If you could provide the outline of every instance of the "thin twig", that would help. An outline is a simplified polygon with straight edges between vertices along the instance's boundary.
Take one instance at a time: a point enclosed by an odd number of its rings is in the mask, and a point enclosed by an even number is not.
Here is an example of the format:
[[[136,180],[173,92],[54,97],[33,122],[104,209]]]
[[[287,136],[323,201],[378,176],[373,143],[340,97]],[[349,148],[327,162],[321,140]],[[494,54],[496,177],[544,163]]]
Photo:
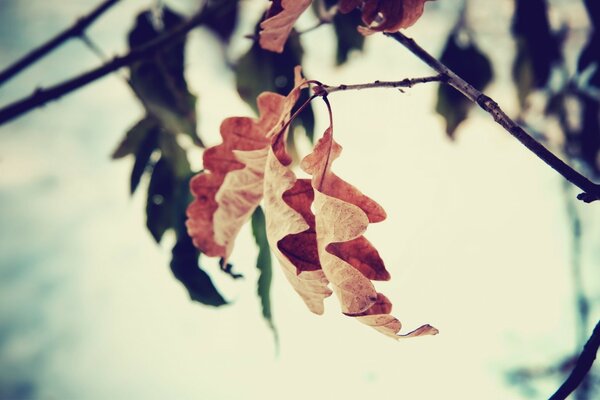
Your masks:
[[[86,29],[98,18],[105,12],[121,0],[105,0],[87,15],[78,19],[74,24],[40,46],[36,48],[0,72],[0,86],[7,81],[30,66],[69,39],[79,37],[84,34]]]
[[[437,72],[447,77],[446,82],[493,117],[495,121],[547,164],[570,182],[584,191],[576,197],[587,203],[600,200],[600,186],[594,183],[576,171],[543,146],[526,132],[505,113],[496,102],[475,88],[422,48],[412,39],[399,32],[395,33],[385,33],[386,36],[393,38]]]
[[[130,52],[122,56],[116,57],[111,61],[99,67],[46,89],[37,89],[34,93],[27,97],[16,101],[0,109],[0,125],[24,114],[33,109],[82,87],[119,69],[147,57],[152,55],[157,51],[175,42],[183,37],[191,30],[201,23],[205,15],[201,10],[189,19],[164,35],[157,38],[140,47],[132,49]]]
[[[410,88],[416,84],[434,82],[442,82],[446,80],[445,76],[440,74],[440,75],[416,78],[409,78],[398,81],[381,81],[377,80],[371,83],[359,84],[343,84],[334,86],[323,84],[318,84],[314,89],[316,95],[325,96],[340,91],[369,89],[374,88]]]
[[[573,370],[567,379],[553,395],[548,400],[564,400],[576,389],[586,376],[590,370],[596,357],[598,349],[600,346],[600,320],[595,327],[593,332],[583,349],[579,357]]]

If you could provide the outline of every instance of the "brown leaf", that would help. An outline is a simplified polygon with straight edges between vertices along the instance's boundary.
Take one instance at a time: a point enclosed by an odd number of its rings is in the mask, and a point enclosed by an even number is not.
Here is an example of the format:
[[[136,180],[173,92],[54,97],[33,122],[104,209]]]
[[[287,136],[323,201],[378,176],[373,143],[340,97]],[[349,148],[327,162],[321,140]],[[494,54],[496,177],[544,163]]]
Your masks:
[[[354,317],[362,323],[372,327],[383,334],[391,337],[397,339],[414,337],[428,335],[435,335],[439,333],[437,329],[427,324],[420,327],[406,334],[398,335],[402,327],[401,322],[390,314],[392,309],[392,305],[388,298],[379,292],[377,300],[367,311],[357,315],[348,315]]]
[[[286,156],[284,146],[285,140],[276,140],[273,146],[269,149],[265,177],[265,201],[264,205],[267,228],[268,241],[284,272],[285,276],[313,313],[322,314],[324,310],[323,300],[332,293],[328,286],[328,281],[320,267],[315,230],[315,218],[310,209],[314,196],[310,180],[297,178],[288,166],[289,162]]]
[[[305,157],[301,165],[302,169],[312,175],[312,185],[315,197],[314,204],[316,232],[319,258],[326,277],[332,284],[333,289],[340,302],[343,314],[353,317],[384,334],[395,338],[437,334],[437,330],[427,324],[405,335],[397,335],[402,326],[399,320],[390,315],[392,305],[386,297],[375,290],[371,280],[386,280],[390,277],[377,251],[363,235],[370,222],[378,222],[386,218],[384,209],[357,189],[331,172],[331,164],[341,154],[341,147],[333,139],[331,125],[316,145],[312,153]]]
[[[262,197],[264,168],[269,140],[266,134],[278,123],[286,98],[275,93],[265,92],[257,98],[260,119],[256,120],[246,117],[232,117],[224,120],[220,129],[223,143],[206,150],[203,155],[205,172],[197,175],[190,181],[190,187],[195,199],[188,208],[186,226],[195,246],[209,256],[222,257],[226,260],[230,255],[235,239],[241,227],[256,208]]]
[[[341,147],[333,140],[331,126],[319,141],[311,154],[304,158],[301,165],[303,170],[312,175],[312,185],[315,191],[314,207],[316,218],[316,227],[319,256],[323,270],[332,284],[333,289],[340,301],[342,312],[350,314],[357,314],[363,312],[373,305],[377,299],[377,293],[370,279],[364,274],[378,276],[384,279],[390,278],[377,252],[367,240],[361,236],[366,229],[369,222],[376,222],[385,219],[385,212],[377,203],[365,196],[357,189],[330,172],[332,161],[340,155]],[[343,242],[355,243],[357,248]]]
[[[311,4],[313,0],[273,0],[270,10],[267,13],[267,19],[261,22],[260,26],[261,30],[259,33],[259,44],[263,49],[279,53],[283,52],[285,43],[296,21],[299,17]]]
[[[358,7],[362,7],[362,20],[367,26],[359,29],[362,33],[367,34],[378,32],[396,32],[401,29],[411,27],[423,14],[425,2],[431,0],[339,0],[339,6],[340,12],[347,13]]]
[[[241,228],[256,208],[263,196],[263,179],[268,149],[274,135],[278,133],[287,120],[306,82],[301,75],[301,70],[298,66],[295,71],[295,87],[286,97],[267,91],[258,96],[257,101],[260,118],[256,120],[246,117],[230,117],[222,122],[220,130],[224,142],[206,150],[203,155],[204,173],[199,174],[191,180],[190,187],[195,199],[187,209],[188,218],[186,222],[188,233],[192,238],[195,246],[208,256],[220,257],[224,259],[222,264],[227,265],[227,259],[231,253],[235,239]]]

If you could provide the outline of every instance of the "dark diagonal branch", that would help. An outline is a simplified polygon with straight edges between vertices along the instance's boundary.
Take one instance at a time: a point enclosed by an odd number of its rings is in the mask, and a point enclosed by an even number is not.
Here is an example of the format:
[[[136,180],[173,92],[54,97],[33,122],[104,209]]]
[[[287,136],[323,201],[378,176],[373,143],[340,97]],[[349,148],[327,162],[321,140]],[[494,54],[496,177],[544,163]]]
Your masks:
[[[98,18],[111,7],[121,0],[105,0],[88,14],[80,18],[70,27],[60,33],[45,43],[36,48],[0,72],[0,86],[7,81],[30,66],[69,39],[79,37],[84,34],[86,29]]]
[[[595,184],[572,168],[547,149],[527,133],[504,112],[496,102],[475,88],[422,48],[412,39],[399,32],[385,34],[400,43],[438,73],[447,77],[446,83],[453,87],[493,117],[495,121],[547,164],[571,183],[584,191],[577,198],[587,203],[600,200],[600,185]]]
[[[600,320],[595,327],[594,331],[585,345],[579,357],[573,370],[565,382],[561,386],[548,400],[564,400],[575,390],[584,379],[591,368],[596,357],[598,349],[600,346]]]
[[[156,39],[151,41],[144,45],[133,49],[125,55],[116,57],[112,60],[99,67],[51,87],[36,90],[33,94],[10,104],[0,110],[0,125],[24,114],[33,109],[82,87],[119,69],[154,54],[155,52],[172,44],[183,37],[191,30],[200,24],[204,17],[204,13],[200,11],[180,25]]]

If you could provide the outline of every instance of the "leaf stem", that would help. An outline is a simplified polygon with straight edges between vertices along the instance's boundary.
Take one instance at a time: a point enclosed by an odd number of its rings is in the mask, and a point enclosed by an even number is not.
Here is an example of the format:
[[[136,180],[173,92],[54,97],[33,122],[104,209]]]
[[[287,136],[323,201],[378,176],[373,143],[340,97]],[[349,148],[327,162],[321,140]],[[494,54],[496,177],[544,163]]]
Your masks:
[[[559,158],[537,141],[507,115],[495,101],[475,88],[422,48],[412,39],[399,32],[394,33],[383,33],[387,36],[397,41],[437,72],[446,77],[445,82],[457,90],[493,117],[495,121],[537,156],[566,179],[584,192],[576,197],[587,203],[600,200],[600,186],[579,173]]]
[[[105,0],[88,14],[76,20],[74,24],[49,40],[45,43],[34,49],[24,56],[0,72],[0,86],[7,81],[33,64],[69,39],[83,36],[87,28],[98,18],[120,0]]]
[[[186,35],[190,31],[201,23],[204,18],[203,7],[202,9],[180,25],[142,46],[133,49],[128,53],[122,56],[117,56],[110,61],[94,69],[75,77],[45,89],[37,89],[30,95],[26,97],[9,104],[0,110],[0,125],[20,116],[46,103],[57,99],[121,68],[129,65],[144,58],[151,56],[159,50],[169,46]]]

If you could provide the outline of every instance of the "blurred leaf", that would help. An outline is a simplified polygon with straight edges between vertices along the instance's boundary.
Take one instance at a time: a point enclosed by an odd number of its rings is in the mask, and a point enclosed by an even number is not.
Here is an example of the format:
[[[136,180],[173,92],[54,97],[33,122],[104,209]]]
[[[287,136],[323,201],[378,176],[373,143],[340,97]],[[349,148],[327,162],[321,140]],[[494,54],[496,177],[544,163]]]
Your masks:
[[[589,96],[583,96],[582,124],[581,141],[582,157],[594,171],[597,176],[600,171],[599,155],[600,147],[600,102],[597,100]]]
[[[547,5],[545,0],[516,0],[516,6],[513,20],[512,31],[515,38],[517,47],[516,56],[513,66],[513,78],[517,86],[519,101],[522,107],[526,104],[526,98],[532,90],[545,87],[549,79],[553,63],[561,59],[559,40],[551,32],[547,14]]]
[[[581,73],[591,67],[594,69],[588,83],[593,86],[600,88],[600,7],[600,2],[596,0],[585,0],[585,3],[593,28],[588,39],[588,42],[582,52],[578,61],[578,72]]]
[[[276,337],[277,337],[277,332],[273,322],[271,308],[270,292],[272,277],[272,267],[270,249],[266,234],[266,226],[265,217],[262,208],[259,206],[254,212],[252,216],[252,231],[257,245],[259,249],[257,260],[257,267],[260,272],[258,281],[257,292],[261,302],[263,316]]]
[[[146,209],[147,219],[147,227],[156,241],[159,242],[167,229],[174,227],[177,208],[176,199],[176,195],[177,185],[172,168],[165,158],[161,158],[154,167],[149,185]]]
[[[357,29],[358,26],[362,25],[361,13],[358,9],[354,9],[347,14],[336,13],[332,22],[337,41],[336,60],[336,65],[343,65],[348,59],[349,53],[353,50],[358,50],[362,51],[364,43],[365,36],[359,33]],[[329,8],[337,5],[338,0],[325,0],[324,3],[329,10]],[[312,4],[317,7],[318,2]]]
[[[144,140],[151,131],[156,128],[157,124],[156,120],[152,117],[146,116],[132,127],[126,134],[122,141],[113,152],[111,157],[114,159],[119,159],[131,154],[135,154]]]
[[[159,136],[159,145],[162,155],[169,163],[174,173],[176,178],[180,179],[189,176],[191,170],[186,151],[179,144],[176,139],[176,136],[168,133],[164,133]]]
[[[239,0],[209,0],[204,12],[205,14],[204,25],[216,34],[223,43],[228,43],[234,31],[237,24],[239,11]]]
[[[130,180],[130,193],[133,194],[137,188],[140,182],[142,176],[146,170],[152,154],[158,145],[159,128],[155,125],[154,128],[144,133],[146,133],[135,153],[135,161],[132,170]]]
[[[302,63],[303,50],[298,35],[292,32],[281,54],[263,50],[255,40],[248,52],[239,59],[236,66],[236,83],[238,92],[244,101],[256,111],[256,97],[264,91],[271,91],[285,95],[293,88],[294,78],[294,67]],[[292,126],[292,132],[300,123],[311,142],[314,135],[314,115],[312,106],[308,106],[299,117]],[[307,97],[303,97],[298,104],[302,102]]]
[[[479,90],[483,90],[490,83],[493,78],[493,72],[491,64],[485,55],[471,42],[463,46],[458,43],[459,39],[459,32],[455,29],[449,37],[441,56],[441,61],[460,76]],[[436,107],[436,111],[444,117],[446,121],[446,132],[450,138],[454,138],[455,132],[460,123],[466,119],[469,111],[473,107],[473,103],[471,102],[455,89],[445,84],[440,84],[438,91],[438,97]]]
[[[196,145],[202,146],[202,143],[196,132],[196,126],[197,120],[195,110],[196,97],[189,92],[184,74],[185,61],[184,56],[185,38],[182,39],[169,47],[159,51],[154,56],[133,64],[130,68],[131,74],[131,85],[149,113],[160,121],[162,127],[173,134],[184,133],[190,136]],[[145,11],[138,15],[135,26],[129,34],[129,42],[130,48],[135,48],[159,37],[180,24],[184,21],[183,17],[164,6],[162,20],[162,29],[155,26],[152,17],[152,12]]]

